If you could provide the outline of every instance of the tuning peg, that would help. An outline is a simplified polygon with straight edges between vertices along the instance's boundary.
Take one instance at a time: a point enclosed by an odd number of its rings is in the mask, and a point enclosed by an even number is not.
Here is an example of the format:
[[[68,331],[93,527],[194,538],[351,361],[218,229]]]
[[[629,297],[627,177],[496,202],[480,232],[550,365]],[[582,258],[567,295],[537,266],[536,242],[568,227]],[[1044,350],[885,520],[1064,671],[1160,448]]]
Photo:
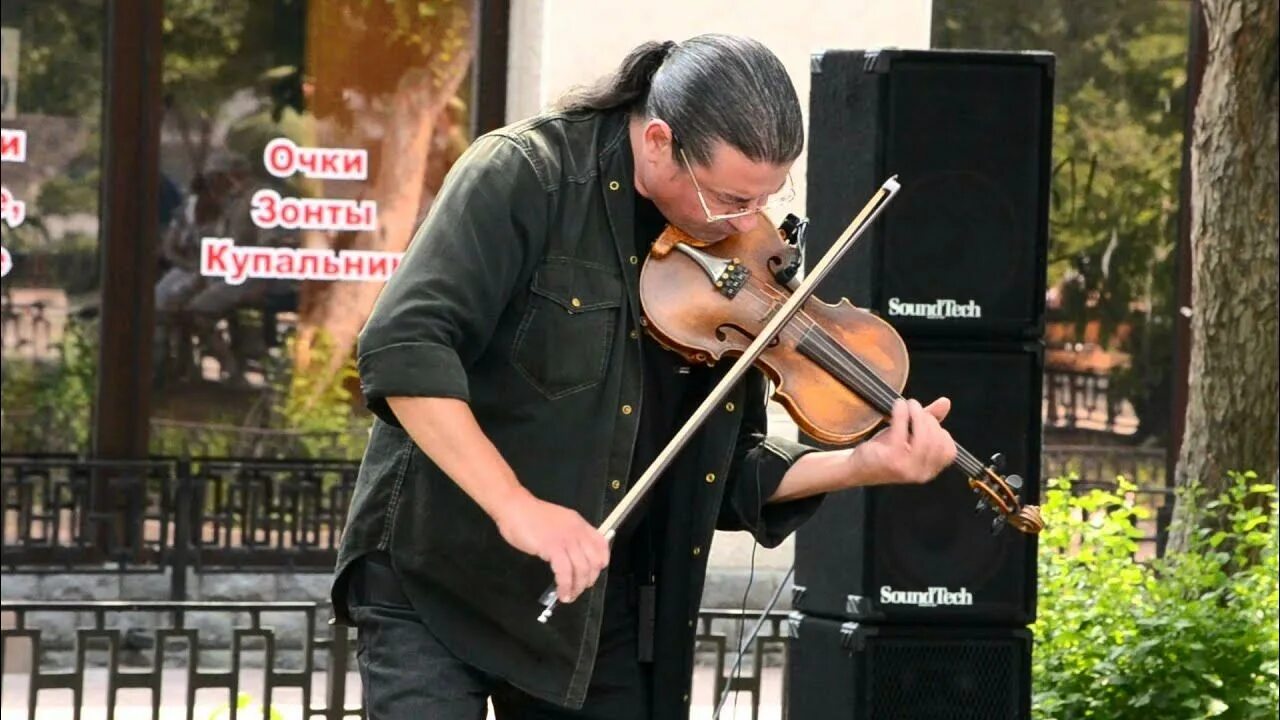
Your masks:
[[[985,498],[980,498],[977,503],[974,510],[975,514],[979,514],[990,508]]]
[[[1001,453],[994,453],[990,459],[990,467],[997,472],[1003,472],[1006,463],[1005,456]]]
[[[991,529],[992,535],[998,535],[1004,528],[1007,522],[1006,518],[1002,515],[997,515],[992,521]]]
[[[1013,474],[1005,477],[1005,482],[1014,490],[1020,490],[1023,484],[1023,480],[1019,475]]]

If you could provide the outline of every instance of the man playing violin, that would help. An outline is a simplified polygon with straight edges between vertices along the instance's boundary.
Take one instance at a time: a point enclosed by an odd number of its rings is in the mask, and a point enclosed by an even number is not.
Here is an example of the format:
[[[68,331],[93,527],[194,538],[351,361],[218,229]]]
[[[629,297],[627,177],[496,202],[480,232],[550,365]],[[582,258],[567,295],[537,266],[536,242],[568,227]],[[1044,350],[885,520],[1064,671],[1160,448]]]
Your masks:
[[[338,622],[357,625],[365,704],[371,718],[482,719],[491,700],[499,718],[672,718],[688,716],[696,619],[714,530],[747,530],[764,546],[774,547],[814,512],[826,492],[872,484],[928,482],[953,461],[956,445],[941,425],[950,401],[896,403],[886,428],[855,447],[824,451],[766,434],[767,379],[754,368],[701,428],[610,546],[596,527],[664,447],[727,368],[690,365],[646,336],[636,287],[650,244],[670,223],[704,244],[752,229],[773,199],[790,194],[789,170],[803,147],[802,115],[795,91],[780,61],[760,43],[731,35],[704,35],[679,43],[645,43],[631,52],[614,75],[564,98],[556,109],[479,137],[457,163],[359,337],[358,361],[364,396],[376,417],[344,532],[332,595]],[[546,624],[537,623],[539,594],[552,579],[563,604]]]

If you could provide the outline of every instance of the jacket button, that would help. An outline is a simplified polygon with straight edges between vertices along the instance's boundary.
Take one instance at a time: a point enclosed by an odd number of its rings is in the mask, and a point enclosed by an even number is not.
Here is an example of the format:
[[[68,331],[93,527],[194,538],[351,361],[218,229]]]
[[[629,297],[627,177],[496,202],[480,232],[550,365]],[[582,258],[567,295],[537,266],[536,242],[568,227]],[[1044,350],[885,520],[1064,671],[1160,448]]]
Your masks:
[[[626,415],[630,415],[633,410],[632,406],[628,404],[624,404],[621,408],[622,414]]]
[[[701,555],[702,550],[700,546],[695,546],[692,550],[692,554],[696,557]]]
[[[629,260],[630,264],[634,265],[638,264],[639,260],[637,256],[633,255],[629,257]]]
[[[725,410],[728,412],[733,412],[735,409],[735,405],[732,401],[725,404]]]
[[[632,330],[631,330],[629,334],[631,339],[639,339],[639,331],[634,329]]]
[[[616,181],[610,181],[608,186],[611,191],[616,191],[620,189],[620,184]]]
[[[621,484],[620,480],[614,479],[616,480],[611,481],[610,486],[615,491],[621,489]]]
[[[716,478],[715,473],[707,473],[704,480],[708,483],[714,483]]]
[[[581,299],[575,297],[571,299],[571,305],[576,308],[581,307]]]

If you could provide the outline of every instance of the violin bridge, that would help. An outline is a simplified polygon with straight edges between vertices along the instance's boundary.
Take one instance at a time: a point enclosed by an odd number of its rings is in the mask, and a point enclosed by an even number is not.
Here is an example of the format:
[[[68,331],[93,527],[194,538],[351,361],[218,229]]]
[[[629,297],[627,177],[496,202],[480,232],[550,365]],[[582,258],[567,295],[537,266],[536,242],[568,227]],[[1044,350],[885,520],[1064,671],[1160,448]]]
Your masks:
[[[710,281],[721,294],[732,300],[745,284],[750,275],[750,270],[741,264],[738,258],[730,260],[716,257],[682,243],[675,247],[696,262],[707,274]]]

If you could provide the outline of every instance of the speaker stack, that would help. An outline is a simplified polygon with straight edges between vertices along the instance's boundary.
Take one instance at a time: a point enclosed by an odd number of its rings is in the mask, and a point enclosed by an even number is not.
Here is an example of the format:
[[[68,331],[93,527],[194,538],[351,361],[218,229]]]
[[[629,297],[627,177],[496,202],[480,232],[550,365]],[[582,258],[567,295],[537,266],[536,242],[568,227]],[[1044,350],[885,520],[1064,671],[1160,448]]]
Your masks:
[[[1021,500],[1034,505],[1039,499],[1044,312],[1054,60],[1052,54],[888,49],[825,51],[812,57],[808,179],[808,264],[818,261],[887,176],[897,175],[903,189],[818,289],[817,296],[829,302],[844,297],[890,322],[905,339],[912,361],[905,396],[927,403],[944,394],[954,402],[944,427],[979,459],[1001,453],[1004,473],[1022,475]],[[974,514],[976,499],[962,472],[953,468],[924,486],[887,486],[835,492],[797,533],[788,704],[791,720],[1022,719],[1030,716],[1031,637],[1027,627],[1036,611],[1036,541],[1011,528],[993,535],[990,513]]]

